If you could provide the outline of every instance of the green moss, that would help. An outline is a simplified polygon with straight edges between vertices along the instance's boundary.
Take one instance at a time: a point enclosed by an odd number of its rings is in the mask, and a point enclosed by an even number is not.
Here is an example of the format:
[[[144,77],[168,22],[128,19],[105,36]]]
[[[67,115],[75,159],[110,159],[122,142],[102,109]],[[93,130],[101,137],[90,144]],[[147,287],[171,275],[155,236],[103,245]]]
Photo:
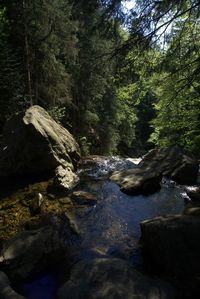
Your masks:
[[[34,225],[31,224],[37,225],[50,215],[63,213],[68,208],[72,207],[72,203],[64,204],[58,200],[56,195],[52,196],[49,192],[49,188],[52,184],[52,180],[48,180],[50,181],[45,181],[31,184],[24,188],[19,190],[8,197],[4,198],[0,201],[0,224],[1,238],[2,240],[7,239],[14,235],[18,232]],[[40,213],[37,215],[31,215],[31,205],[33,201],[39,193],[41,193],[44,199],[44,204],[42,204]]]

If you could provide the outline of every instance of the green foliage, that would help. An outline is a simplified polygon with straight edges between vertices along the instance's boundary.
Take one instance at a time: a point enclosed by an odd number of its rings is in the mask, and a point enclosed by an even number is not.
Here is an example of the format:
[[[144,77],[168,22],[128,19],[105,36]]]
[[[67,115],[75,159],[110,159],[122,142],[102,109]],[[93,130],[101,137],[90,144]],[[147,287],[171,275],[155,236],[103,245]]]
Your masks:
[[[81,154],[84,156],[88,156],[90,154],[90,150],[91,144],[88,142],[87,137],[83,136],[84,137],[79,138],[78,142],[80,146],[81,150]]]
[[[42,1],[36,0],[32,1],[26,0],[19,0],[17,4],[14,2],[5,2],[6,14],[10,22],[10,31],[7,38],[18,57],[21,64],[21,80],[23,84],[23,97],[29,98],[30,104],[39,104],[45,107],[53,106],[62,103],[66,103],[70,105],[72,99],[71,94],[71,83],[69,71],[66,69],[69,63],[73,64],[76,56],[76,38],[75,34],[76,30],[76,24],[71,21],[71,7],[67,1],[62,0]]]
[[[137,120],[136,111],[135,106],[134,108],[133,90],[130,85],[127,87],[122,87],[119,91],[118,97],[119,97],[118,113],[117,114],[118,120],[118,124],[120,135],[120,139],[126,142],[127,146],[131,146],[132,143],[135,138],[135,124]],[[132,91],[131,93],[129,92]]]
[[[31,59],[33,82],[33,89],[37,89],[37,94],[34,95],[35,101],[47,106],[52,106],[63,103],[70,105],[72,100],[70,74],[67,68],[70,62],[71,66],[75,61],[77,51],[75,46],[76,42],[75,31],[76,33],[76,25],[70,20],[71,14],[71,8],[68,2],[63,0],[44,1],[42,5],[40,1],[35,0],[34,7],[33,24],[29,24],[30,45],[31,51],[34,55]],[[33,30],[31,26],[34,25]]]
[[[153,103],[157,100],[152,92],[152,86],[150,83],[150,79],[154,71],[159,55],[158,51],[151,49],[142,52],[141,47],[136,47],[127,53],[123,64],[120,69],[118,80],[119,84],[118,93],[119,104],[118,109],[118,117],[119,127],[120,143],[123,144],[123,149],[126,148],[128,154],[132,148],[131,152],[137,153],[141,152],[145,149],[147,150],[149,146],[148,140],[152,130],[150,127],[150,122],[154,116],[154,110]]]
[[[137,115],[137,106],[146,94],[146,91],[142,91],[143,85],[141,81],[142,75],[140,71],[142,60],[135,62],[136,48],[114,55],[117,48],[122,47],[129,34],[122,28],[118,17],[111,17],[112,14],[108,4],[94,0],[86,1],[65,0],[41,1],[19,0],[18,6],[13,2],[4,2],[6,9],[6,19],[11,23],[6,39],[10,41],[11,48],[15,50],[13,54],[18,58],[20,66],[16,68],[20,76],[15,76],[18,80],[18,90],[16,87],[16,93],[18,97],[18,105],[22,99],[25,108],[29,104],[39,104],[45,107],[56,120],[71,128],[73,133],[80,139],[84,153],[117,153],[119,144],[124,141],[130,148],[135,138],[136,123],[139,121]],[[10,101],[12,97],[6,89],[5,93]],[[18,110],[9,103],[9,109],[14,111]],[[7,50],[5,51],[11,60],[12,55]],[[9,85],[11,77],[7,72]],[[9,66],[6,60],[5,67]],[[17,104],[16,97],[13,103]]]
[[[113,133],[116,129],[117,107],[116,87],[113,80],[113,77],[116,70],[117,61],[116,57],[111,56],[117,45],[121,42],[120,31],[120,23],[116,20],[107,20],[105,24],[102,18],[102,7],[99,1],[90,0],[86,2],[78,2],[74,9],[73,15],[77,23],[78,31],[78,41],[77,45],[80,50],[78,54],[77,62],[72,71],[72,76],[74,84],[72,88],[74,97],[73,102],[74,106],[73,113],[73,127],[77,129],[73,132],[78,136],[87,136],[87,143],[91,145],[90,150],[94,153],[107,153],[116,152],[116,137]]]
[[[0,101],[0,112],[1,110],[0,119],[0,130],[3,125],[7,118],[8,118],[12,115],[13,111],[20,111],[26,109],[26,101],[24,100],[22,92],[23,88],[23,81],[20,85],[19,83],[21,80],[21,76],[20,72],[21,66],[20,61],[16,54],[13,50],[8,40],[10,30],[9,21],[6,17],[6,12],[5,8],[0,8],[0,96],[1,94]]]
[[[94,126],[98,124],[99,122],[99,118],[97,114],[92,112],[88,110],[86,110],[85,113],[84,117],[86,122],[88,126]]]
[[[67,0],[54,0],[50,1],[30,0],[9,1],[3,0],[0,9],[0,111],[0,127],[12,113],[26,109],[31,104],[38,104],[46,108],[56,121],[60,122],[70,129],[80,142],[84,154],[94,153],[101,154],[135,154],[151,148],[152,144],[163,145],[178,144],[191,151],[198,152],[200,143],[200,51],[199,10],[197,1],[139,1],[136,11],[130,15],[129,23],[127,28],[122,27],[123,13],[120,7],[121,1],[105,1],[91,0],[87,1]],[[160,43],[156,41],[162,28],[167,38],[167,45],[161,49],[164,39]]]
[[[200,118],[200,109],[199,58],[199,36],[199,23],[195,27],[191,19],[184,23],[184,29],[182,26],[184,21],[178,21],[175,30],[176,34],[172,40],[170,46],[166,52],[162,61],[163,69],[160,73],[155,73],[151,80],[152,85],[154,88],[154,92],[158,100],[155,106],[157,113],[157,117],[151,122],[154,129],[150,140],[159,145],[166,145],[177,144],[193,152],[198,152],[200,132],[199,122]],[[195,37],[191,43],[191,38]]]
[[[66,107],[58,106],[53,106],[52,108],[48,109],[48,113],[50,114],[53,119],[59,123],[63,123],[62,122],[66,114]]]

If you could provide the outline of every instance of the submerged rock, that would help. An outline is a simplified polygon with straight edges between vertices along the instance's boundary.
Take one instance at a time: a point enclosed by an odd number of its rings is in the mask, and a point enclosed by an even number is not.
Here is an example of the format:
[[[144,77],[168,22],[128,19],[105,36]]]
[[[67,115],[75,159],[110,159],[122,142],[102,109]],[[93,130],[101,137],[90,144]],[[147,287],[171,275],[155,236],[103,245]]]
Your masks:
[[[70,198],[74,201],[75,201],[75,203],[82,205],[92,205],[96,204],[97,200],[97,199],[96,195],[88,192],[82,191],[74,191],[74,192],[70,194]]]
[[[173,289],[169,284],[158,279],[153,279],[146,277],[133,268],[124,260],[116,258],[97,258],[85,261],[84,260],[77,263],[72,270],[70,278],[60,289],[58,293],[58,299],[135,299],[147,299],[151,298],[156,299],[171,299],[175,298]]]
[[[150,194],[155,192],[160,189],[160,183],[163,176],[173,180],[180,184],[193,184],[196,182],[198,174],[198,167],[199,169],[198,161],[186,155],[182,152],[180,148],[176,147],[169,147],[167,148],[163,148],[151,150],[136,167],[126,171],[114,172],[110,178],[118,184],[123,192],[134,195],[139,193],[144,194]]]
[[[69,167],[73,171],[76,167],[80,157],[80,153],[78,145],[71,134],[63,127],[54,121],[46,111],[39,106],[32,106],[23,114],[19,114],[12,117],[6,124],[3,132],[2,145],[0,151],[0,176],[3,177],[11,175],[36,174],[47,173],[45,172],[54,171],[60,164],[64,169]]]
[[[12,288],[10,284],[10,282],[8,278],[4,272],[0,272],[0,298],[3,299],[24,299],[26,298],[22,296],[15,292]]]

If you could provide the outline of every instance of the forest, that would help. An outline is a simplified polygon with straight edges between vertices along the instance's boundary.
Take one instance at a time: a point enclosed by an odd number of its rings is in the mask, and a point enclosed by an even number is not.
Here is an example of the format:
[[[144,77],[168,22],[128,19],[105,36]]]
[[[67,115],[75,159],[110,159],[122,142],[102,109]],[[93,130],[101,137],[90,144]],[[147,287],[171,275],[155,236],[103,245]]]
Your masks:
[[[25,110],[32,105],[39,105],[45,108],[50,114],[73,134],[81,146],[83,154],[119,154],[123,156],[138,156],[156,145],[179,145],[188,151],[197,155],[200,143],[200,96],[199,73],[200,62],[199,41],[199,23],[200,5],[198,1],[178,0],[174,1],[170,0],[155,1],[83,0],[19,0],[13,1],[1,0],[0,14],[0,128],[2,129],[7,119],[14,114]],[[127,8],[129,3],[132,2],[132,9]]]
[[[200,139],[200,0],[11,0],[0,0],[0,299],[189,299],[200,298]]]

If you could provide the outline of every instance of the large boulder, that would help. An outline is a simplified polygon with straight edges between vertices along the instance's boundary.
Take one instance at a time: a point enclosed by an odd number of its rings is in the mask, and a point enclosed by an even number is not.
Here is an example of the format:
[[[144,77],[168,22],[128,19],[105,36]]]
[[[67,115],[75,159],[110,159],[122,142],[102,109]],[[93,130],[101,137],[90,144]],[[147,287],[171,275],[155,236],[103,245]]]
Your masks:
[[[1,252],[0,262],[0,267],[7,273],[11,280],[18,281],[22,281],[32,276],[45,270],[47,267],[55,265],[59,262],[59,256],[63,256],[63,249],[60,241],[57,232],[53,230],[49,226],[44,228],[30,231],[26,231],[22,232],[4,243],[3,248]]]
[[[151,194],[159,190],[160,188],[161,174],[154,171],[145,171],[142,169],[138,168],[134,168],[126,171],[115,171],[110,178],[112,180],[119,184],[121,188],[120,189],[121,191],[130,195],[144,194],[145,195]]]
[[[171,276],[182,277],[186,278],[195,276],[200,274],[200,217],[181,215],[176,215],[174,216],[163,216],[144,221],[141,224],[141,229],[142,235],[141,237],[144,257],[148,265],[149,264],[155,269]]]
[[[12,288],[10,284],[10,282],[8,278],[4,272],[0,272],[0,298],[3,299],[24,299],[26,298],[22,296],[15,292]]]
[[[173,299],[175,296],[173,289],[169,284],[158,279],[146,277],[130,266],[130,264],[124,260],[116,258],[95,258],[90,260],[84,260],[77,263],[72,270],[70,278],[60,289],[58,293],[58,299],[134,299]]]
[[[197,160],[184,154],[182,150],[178,147],[169,147],[167,148],[163,148],[155,149],[151,150],[148,154],[144,156],[143,160],[135,167],[126,171],[122,171],[114,172],[110,178],[118,184],[123,192],[134,195],[140,193],[147,195],[155,192],[160,189],[160,183],[163,176],[171,179],[180,184],[195,184],[197,180],[198,172],[199,165]]]
[[[200,217],[198,216],[177,215],[175,216],[158,217],[150,220],[147,220],[141,223],[141,227],[142,235],[141,240],[144,263],[150,271],[158,274],[167,275],[170,279],[174,279],[179,290],[179,298],[187,299],[196,298],[200,298],[200,253]]]
[[[198,160],[185,154],[177,145],[173,147],[166,147],[158,148],[154,149],[147,153],[139,164],[140,168],[151,171],[153,170],[160,173],[164,176],[173,180],[179,184],[195,184],[197,180],[199,165]]]
[[[63,127],[59,124],[55,122],[45,110],[39,106],[32,106],[23,114],[19,114],[14,116],[7,122],[3,131],[2,145],[0,151],[0,177],[3,177],[11,175],[16,175],[46,173],[50,171],[54,171],[60,164],[64,169],[69,168],[73,171],[77,166],[80,156],[79,146],[78,145],[71,134]]]
[[[66,215],[62,215],[62,217],[53,217],[53,223],[37,229],[22,232],[3,243],[3,245],[0,256],[0,269],[3,270],[14,283],[20,283],[25,280],[48,270],[57,269],[61,265],[67,269],[70,253],[74,254],[75,248],[79,248],[78,235],[70,220]]]

